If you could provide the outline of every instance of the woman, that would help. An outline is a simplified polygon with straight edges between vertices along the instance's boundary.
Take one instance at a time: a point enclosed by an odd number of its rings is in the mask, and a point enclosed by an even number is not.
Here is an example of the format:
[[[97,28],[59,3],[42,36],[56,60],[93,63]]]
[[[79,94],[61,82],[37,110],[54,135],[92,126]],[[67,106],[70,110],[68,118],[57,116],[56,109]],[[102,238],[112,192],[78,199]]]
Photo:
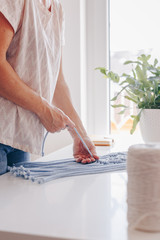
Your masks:
[[[98,159],[94,146],[87,134],[77,113],[72,104],[68,87],[64,79],[62,68],[61,49],[64,43],[64,24],[63,11],[61,5],[58,0],[0,0],[0,174],[7,172],[7,165],[11,165],[16,162],[25,161],[29,160],[29,153],[41,154],[43,139],[46,130],[52,133],[57,132],[68,126],[67,128],[73,138],[73,154],[77,162],[85,163],[89,163]],[[75,126],[95,158],[91,158],[74,131]]]

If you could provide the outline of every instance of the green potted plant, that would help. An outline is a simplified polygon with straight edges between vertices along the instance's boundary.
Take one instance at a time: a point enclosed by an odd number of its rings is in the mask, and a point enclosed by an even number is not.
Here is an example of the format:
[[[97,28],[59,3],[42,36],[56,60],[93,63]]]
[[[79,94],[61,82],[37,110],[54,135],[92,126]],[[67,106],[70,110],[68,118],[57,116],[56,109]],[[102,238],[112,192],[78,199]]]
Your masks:
[[[125,65],[132,64],[132,69],[131,74],[124,73],[120,76],[116,73],[109,71],[105,68],[101,67],[95,69],[99,70],[103,74],[105,78],[109,79],[120,86],[120,89],[116,96],[110,100],[112,102],[116,101],[119,95],[123,93],[125,98],[137,105],[136,106],[138,111],[136,115],[130,115],[133,120],[133,124],[130,133],[133,134],[139,121],[140,121],[140,126],[143,138],[145,142],[160,142],[160,110],[159,112],[160,106],[160,66],[158,66],[158,61],[159,60],[155,59],[152,65],[149,61],[152,55],[145,55],[143,54],[138,57],[136,61],[128,61],[124,62]],[[112,104],[111,106],[114,108],[121,108],[119,114],[124,114],[128,107],[128,106],[121,104]],[[156,128],[159,127],[159,130]]]

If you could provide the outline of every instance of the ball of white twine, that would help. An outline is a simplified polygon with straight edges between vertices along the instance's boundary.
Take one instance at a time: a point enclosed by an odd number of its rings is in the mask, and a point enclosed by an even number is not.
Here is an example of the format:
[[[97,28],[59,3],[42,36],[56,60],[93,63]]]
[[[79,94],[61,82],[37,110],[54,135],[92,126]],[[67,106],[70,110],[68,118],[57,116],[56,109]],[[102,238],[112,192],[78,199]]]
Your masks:
[[[139,144],[131,146],[128,150],[127,159],[127,166],[128,178],[127,191],[128,197],[127,195],[128,209],[128,219],[129,229],[130,229],[154,232],[160,232],[160,145],[158,144],[152,145],[154,144]]]

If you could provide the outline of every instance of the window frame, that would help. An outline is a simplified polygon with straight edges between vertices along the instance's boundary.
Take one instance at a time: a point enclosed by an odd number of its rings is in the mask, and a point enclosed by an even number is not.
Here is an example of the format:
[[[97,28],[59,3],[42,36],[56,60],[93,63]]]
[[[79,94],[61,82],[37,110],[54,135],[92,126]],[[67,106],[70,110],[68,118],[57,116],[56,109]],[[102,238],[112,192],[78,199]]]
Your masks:
[[[110,70],[110,59],[109,22],[109,8],[110,4],[109,0],[86,0],[88,1],[83,0],[81,11],[81,25],[82,25],[81,30],[86,33],[80,35],[84,37],[81,40],[81,59],[81,83],[83,83],[81,86],[81,114],[82,120],[87,129],[87,130],[90,135],[94,134],[99,135],[106,135],[110,134],[110,81],[103,78],[102,74],[95,70],[96,67],[105,67]],[[85,16],[85,21],[83,17],[83,16]]]

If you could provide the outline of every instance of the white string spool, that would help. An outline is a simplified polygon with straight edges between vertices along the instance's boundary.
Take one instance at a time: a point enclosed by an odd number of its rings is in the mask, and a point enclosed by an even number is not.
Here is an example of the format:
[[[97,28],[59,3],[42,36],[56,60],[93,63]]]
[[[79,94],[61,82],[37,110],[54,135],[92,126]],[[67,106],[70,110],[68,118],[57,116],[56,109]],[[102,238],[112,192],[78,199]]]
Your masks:
[[[138,144],[132,146],[128,149],[127,160],[127,166],[128,178],[127,191],[128,197],[127,195],[128,209],[128,219],[129,229],[139,230],[153,232],[160,232],[160,144]]]

